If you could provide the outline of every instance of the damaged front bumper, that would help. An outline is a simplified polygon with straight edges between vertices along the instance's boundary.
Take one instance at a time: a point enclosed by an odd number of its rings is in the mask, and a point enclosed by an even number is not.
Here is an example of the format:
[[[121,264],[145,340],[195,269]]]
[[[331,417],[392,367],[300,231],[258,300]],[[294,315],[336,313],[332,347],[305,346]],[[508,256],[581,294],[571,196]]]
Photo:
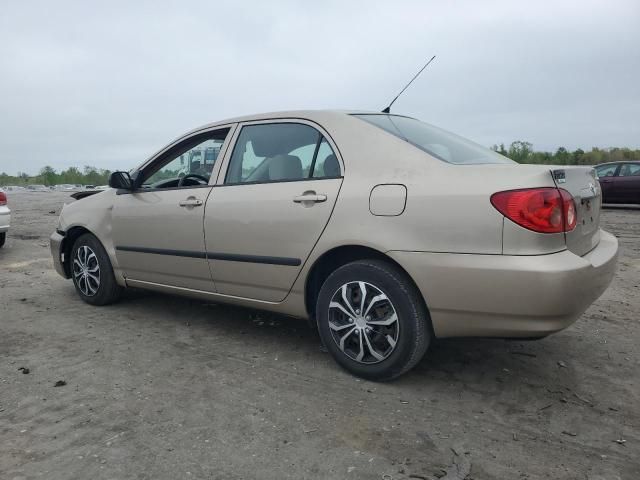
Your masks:
[[[54,267],[57,273],[61,275],[64,278],[70,278],[65,268],[64,248],[65,232],[59,231],[61,230],[57,230],[50,236],[50,246]]]

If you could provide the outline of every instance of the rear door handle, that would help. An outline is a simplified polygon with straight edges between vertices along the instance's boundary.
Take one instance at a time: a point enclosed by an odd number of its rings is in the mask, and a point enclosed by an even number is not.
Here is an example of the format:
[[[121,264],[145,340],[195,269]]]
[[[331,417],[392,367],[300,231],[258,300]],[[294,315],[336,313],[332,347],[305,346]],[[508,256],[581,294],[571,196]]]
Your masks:
[[[179,202],[179,206],[182,207],[194,207],[203,205],[203,201],[194,197],[188,197],[188,198]]]
[[[296,203],[316,203],[325,202],[327,199],[327,195],[323,194],[317,194],[314,192],[306,192],[302,195],[294,197],[293,201]]]

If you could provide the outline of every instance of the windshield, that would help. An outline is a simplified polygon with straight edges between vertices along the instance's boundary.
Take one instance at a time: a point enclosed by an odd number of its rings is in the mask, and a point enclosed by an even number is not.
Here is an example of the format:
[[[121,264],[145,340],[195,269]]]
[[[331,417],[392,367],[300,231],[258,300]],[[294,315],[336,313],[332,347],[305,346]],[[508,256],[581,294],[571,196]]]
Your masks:
[[[418,148],[443,161],[454,164],[463,164],[516,163],[511,160],[489,149],[444,130],[414,119],[401,116],[382,114],[356,114],[355,116],[388,132],[404,140]]]

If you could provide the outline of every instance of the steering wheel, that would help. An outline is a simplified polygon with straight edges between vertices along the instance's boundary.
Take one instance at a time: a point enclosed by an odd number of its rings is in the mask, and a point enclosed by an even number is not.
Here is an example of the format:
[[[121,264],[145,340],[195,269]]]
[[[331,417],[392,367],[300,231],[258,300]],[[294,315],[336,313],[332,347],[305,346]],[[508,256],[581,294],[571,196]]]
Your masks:
[[[202,175],[191,173],[186,175],[185,175],[179,179],[178,183],[178,187],[182,187],[186,179],[192,177],[202,181],[206,184],[208,183],[209,179]]]

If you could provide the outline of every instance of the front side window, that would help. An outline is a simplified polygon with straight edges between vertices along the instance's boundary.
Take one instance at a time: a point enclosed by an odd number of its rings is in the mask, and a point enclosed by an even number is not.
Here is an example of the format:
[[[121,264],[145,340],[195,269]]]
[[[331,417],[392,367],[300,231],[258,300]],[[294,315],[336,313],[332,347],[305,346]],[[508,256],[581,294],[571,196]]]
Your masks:
[[[617,164],[612,164],[614,165],[607,165],[599,167],[596,168],[596,172],[598,177],[607,177],[614,176],[618,166]]]
[[[323,178],[328,176],[323,173],[319,175],[315,174],[320,170],[318,160],[324,162],[333,152],[329,144],[319,131],[308,125],[293,123],[276,123],[244,126],[239,135],[230,160],[225,184],[260,183],[302,180],[310,178]],[[337,174],[332,176],[340,176],[340,169],[336,158],[337,170]]]
[[[144,174],[143,188],[165,188],[190,187],[208,184],[212,172],[229,129],[224,129],[195,136],[178,145],[165,154],[163,158],[153,164]]]
[[[383,114],[359,114],[354,116],[380,128],[420,149],[438,159],[453,164],[510,164],[515,162],[489,149],[454,134],[412,118]]]

